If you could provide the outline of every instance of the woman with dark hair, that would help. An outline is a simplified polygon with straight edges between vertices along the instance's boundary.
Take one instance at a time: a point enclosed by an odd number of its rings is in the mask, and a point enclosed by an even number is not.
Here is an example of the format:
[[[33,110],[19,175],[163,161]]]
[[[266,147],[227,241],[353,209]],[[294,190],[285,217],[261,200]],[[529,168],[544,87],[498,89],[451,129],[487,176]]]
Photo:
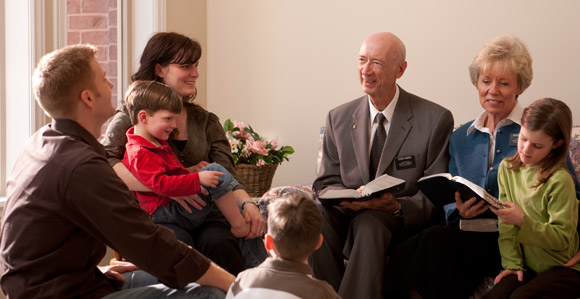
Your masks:
[[[193,102],[197,93],[196,84],[199,74],[197,69],[202,51],[199,43],[181,34],[161,32],[152,36],[148,42],[141,57],[139,70],[130,78],[134,80],[152,80],[166,84],[182,97],[184,107],[177,120],[177,129],[168,142],[183,165],[191,171],[196,171],[214,162],[223,166],[238,180],[230,150],[230,146],[217,116]],[[246,268],[257,265],[267,256],[260,238],[265,228],[265,222],[241,183],[234,190],[234,195],[245,218],[250,224],[250,232],[244,239],[238,240],[231,233],[227,221],[214,204],[209,204],[204,207],[205,202],[197,196],[175,198],[188,212],[192,208],[203,209],[212,209],[212,217],[195,231],[187,231],[174,225],[159,223],[173,230],[179,239],[193,246],[202,253],[230,272],[236,274]],[[126,131],[132,126],[124,104],[120,103],[119,110],[109,125],[102,142],[107,152],[109,162],[119,176],[127,185],[131,191],[149,191],[127,169],[121,162],[125,151]]]

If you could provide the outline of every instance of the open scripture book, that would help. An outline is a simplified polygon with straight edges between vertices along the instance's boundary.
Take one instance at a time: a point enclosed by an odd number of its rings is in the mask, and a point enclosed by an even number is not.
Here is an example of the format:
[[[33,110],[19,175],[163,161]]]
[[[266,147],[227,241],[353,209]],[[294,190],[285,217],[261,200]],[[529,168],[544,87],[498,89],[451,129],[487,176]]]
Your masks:
[[[361,193],[354,189],[330,189],[323,192],[318,196],[318,198],[322,204],[329,204],[338,205],[342,201],[365,201],[378,196],[383,193],[395,193],[404,189],[405,185],[405,181],[399,178],[393,177],[387,174],[385,174],[376,178],[364,186]]]
[[[417,181],[416,185],[427,197],[427,198],[437,206],[441,207],[447,204],[455,202],[455,192],[458,191],[461,195],[461,197],[464,202],[474,197],[478,200],[483,200],[495,208],[503,208],[502,203],[496,198],[488,193],[485,189],[462,177],[458,176],[453,176],[449,173],[440,173],[423,177]]]

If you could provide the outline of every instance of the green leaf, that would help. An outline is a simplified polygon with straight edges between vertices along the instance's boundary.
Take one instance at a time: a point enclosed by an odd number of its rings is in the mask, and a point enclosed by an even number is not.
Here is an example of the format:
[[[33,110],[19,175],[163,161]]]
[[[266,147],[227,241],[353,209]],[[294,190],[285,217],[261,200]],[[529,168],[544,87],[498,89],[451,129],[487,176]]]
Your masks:
[[[284,152],[284,153],[290,155],[288,154],[293,154],[295,152],[293,148],[294,147],[288,146],[282,146],[281,151]]]
[[[225,132],[230,131],[232,130],[234,126],[232,121],[228,118],[224,123],[224,130]]]

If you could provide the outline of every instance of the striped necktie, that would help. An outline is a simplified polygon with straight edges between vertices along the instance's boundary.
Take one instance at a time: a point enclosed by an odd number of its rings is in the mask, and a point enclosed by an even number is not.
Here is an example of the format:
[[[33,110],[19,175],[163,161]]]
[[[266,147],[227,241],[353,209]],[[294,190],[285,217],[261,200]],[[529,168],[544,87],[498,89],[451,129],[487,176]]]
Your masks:
[[[370,158],[369,163],[370,161],[370,168],[369,172],[370,176],[369,176],[372,181],[375,177],[384,146],[386,139],[386,132],[383,123],[386,119],[383,113],[378,113],[375,118],[378,123],[373,140],[371,148]]]

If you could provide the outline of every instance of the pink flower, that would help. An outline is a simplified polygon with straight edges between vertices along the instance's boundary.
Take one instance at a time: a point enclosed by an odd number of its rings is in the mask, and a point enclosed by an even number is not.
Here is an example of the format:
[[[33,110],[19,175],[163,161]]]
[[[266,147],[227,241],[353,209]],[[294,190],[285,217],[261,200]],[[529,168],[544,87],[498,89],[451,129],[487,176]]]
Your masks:
[[[239,131],[241,132],[234,132],[234,137],[243,141],[247,140],[250,136],[250,133],[243,131]]]
[[[247,140],[250,136],[250,134],[249,133],[244,131],[247,126],[242,122],[233,121],[234,128],[238,128],[241,130],[238,132],[233,132],[232,135],[236,138],[242,140]]]
[[[272,148],[270,149],[276,149],[278,145],[276,141],[275,140],[271,140],[270,143],[270,144]]]
[[[263,160],[259,160],[256,162],[256,166],[260,167],[263,166],[267,165],[267,163]]]
[[[266,156],[269,152],[269,149],[266,149],[266,145],[263,141],[259,141],[247,140],[247,146],[250,150],[251,151],[258,154]]]
[[[246,126],[243,122],[239,122],[234,120],[233,123],[234,128],[236,128],[236,127],[243,131],[246,127]]]

